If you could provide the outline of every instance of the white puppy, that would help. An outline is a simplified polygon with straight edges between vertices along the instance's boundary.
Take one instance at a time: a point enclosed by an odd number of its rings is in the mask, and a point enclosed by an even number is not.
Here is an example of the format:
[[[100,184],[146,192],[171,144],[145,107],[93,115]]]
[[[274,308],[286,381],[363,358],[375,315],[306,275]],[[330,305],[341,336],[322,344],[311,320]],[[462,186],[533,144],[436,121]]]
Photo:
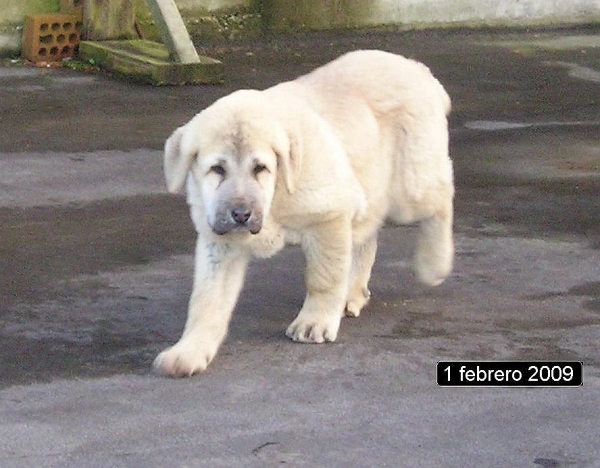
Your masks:
[[[306,257],[306,298],[298,315],[286,331],[293,341],[320,343],[336,339],[342,315],[357,316],[370,298],[368,284],[376,252],[378,231],[386,219],[402,224],[420,221],[414,264],[418,278],[427,285],[439,285],[451,271],[454,251],[452,229],[454,191],[452,165],[448,155],[447,115],[451,107],[448,95],[426,66],[397,55],[380,51],[358,51],[347,54],[305,76],[262,91],[243,90],[224,97],[176,130],[166,142],[164,168],[169,192],[177,192],[186,184],[191,216],[198,233],[195,262],[195,278],[184,332],[179,342],[156,357],[154,366],[161,374],[186,377],[207,368],[225,337],[250,256],[270,257],[291,240],[301,243]]]

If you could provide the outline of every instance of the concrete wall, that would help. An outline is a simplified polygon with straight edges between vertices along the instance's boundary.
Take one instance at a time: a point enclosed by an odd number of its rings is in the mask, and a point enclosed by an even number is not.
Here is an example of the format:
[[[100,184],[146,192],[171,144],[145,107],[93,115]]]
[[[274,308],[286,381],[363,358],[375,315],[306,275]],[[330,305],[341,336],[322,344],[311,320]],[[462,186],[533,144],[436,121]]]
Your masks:
[[[217,37],[228,39],[259,34],[263,27],[274,30],[348,28],[392,25],[405,29],[433,27],[455,27],[553,25],[600,23],[600,0],[176,0],[192,36],[200,41]],[[59,10],[60,0],[0,0],[0,56],[15,54],[20,50],[22,26],[26,14],[51,13]],[[145,7],[145,0],[134,0],[141,22],[151,23]]]
[[[176,0],[192,35],[201,34],[203,30],[207,30],[210,34],[219,33],[224,34],[224,29],[239,27],[239,23],[258,30],[262,28],[255,18],[260,15],[248,15],[249,10],[256,10],[257,0]],[[18,54],[21,48],[22,32],[25,16],[29,14],[54,13],[60,11],[60,0],[0,0],[0,57]],[[144,0],[132,0],[142,21],[148,21],[149,13]],[[227,12],[226,16],[218,21],[214,17],[217,12]],[[232,17],[231,12],[240,12]]]
[[[263,21],[269,29],[321,29],[393,25],[408,29],[431,27],[460,27],[547,25],[558,25],[600,22],[600,0],[324,0],[317,2],[313,0],[262,0]]]
[[[2,4],[0,8],[0,56],[13,54],[21,48],[22,29],[24,21],[24,17],[28,14],[43,13],[54,13],[58,11],[60,6],[60,0],[1,0]]]

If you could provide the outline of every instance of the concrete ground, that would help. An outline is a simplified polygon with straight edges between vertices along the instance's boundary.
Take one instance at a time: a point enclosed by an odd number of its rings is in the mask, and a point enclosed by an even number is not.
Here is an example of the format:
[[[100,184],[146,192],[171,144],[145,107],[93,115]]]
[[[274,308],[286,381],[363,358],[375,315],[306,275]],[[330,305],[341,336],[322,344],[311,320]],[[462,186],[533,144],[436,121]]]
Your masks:
[[[250,466],[399,467],[600,467],[600,29],[516,32],[323,33],[201,50],[226,62],[228,83],[215,87],[155,88],[131,84],[99,74],[5,65],[0,67],[0,416],[0,467],[246,467]],[[154,355],[180,337],[191,287],[193,232],[182,197],[165,195],[161,170],[161,146],[170,132],[217,98],[241,87],[262,88],[309,70],[343,52],[360,48],[380,48],[411,56],[428,63],[455,101],[451,122],[451,152],[456,168],[456,267],[451,277],[437,289],[419,287],[408,267],[415,229],[385,227],[372,283],[373,301],[358,319],[344,319],[337,343],[324,345],[296,345],[283,335],[304,297],[300,251],[290,248],[271,260],[253,263],[226,341],[207,373],[179,381],[156,376],[149,371]],[[436,385],[436,363],[441,360],[580,360],[584,367],[584,385],[577,388],[441,388]]]

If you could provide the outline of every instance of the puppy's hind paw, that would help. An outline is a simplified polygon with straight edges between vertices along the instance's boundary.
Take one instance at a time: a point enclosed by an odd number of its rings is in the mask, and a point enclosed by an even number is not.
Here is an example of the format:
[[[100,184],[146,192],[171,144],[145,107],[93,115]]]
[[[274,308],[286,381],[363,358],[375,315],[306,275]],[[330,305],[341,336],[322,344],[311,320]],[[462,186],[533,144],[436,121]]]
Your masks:
[[[363,288],[358,291],[356,291],[348,297],[345,310],[345,315],[348,317],[359,317],[362,310],[368,303],[370,299],[371,294],[368,288]]]

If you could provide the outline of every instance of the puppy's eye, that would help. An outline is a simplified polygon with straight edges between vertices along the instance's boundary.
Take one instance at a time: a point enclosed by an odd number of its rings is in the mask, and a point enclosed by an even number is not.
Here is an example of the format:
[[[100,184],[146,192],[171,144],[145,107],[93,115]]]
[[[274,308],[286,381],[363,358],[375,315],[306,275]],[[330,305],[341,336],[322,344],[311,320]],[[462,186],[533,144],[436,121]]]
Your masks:
[[[254,174],[257,175],[263,172],[268,171],[267,167],[263,164],[259,164],[256,164],[253,170]]]
[[[213,172],[222,177],[226,175],[226,171],[225,168],[221,165],[215,165],[210,168],[211,173],[212,172]]]

